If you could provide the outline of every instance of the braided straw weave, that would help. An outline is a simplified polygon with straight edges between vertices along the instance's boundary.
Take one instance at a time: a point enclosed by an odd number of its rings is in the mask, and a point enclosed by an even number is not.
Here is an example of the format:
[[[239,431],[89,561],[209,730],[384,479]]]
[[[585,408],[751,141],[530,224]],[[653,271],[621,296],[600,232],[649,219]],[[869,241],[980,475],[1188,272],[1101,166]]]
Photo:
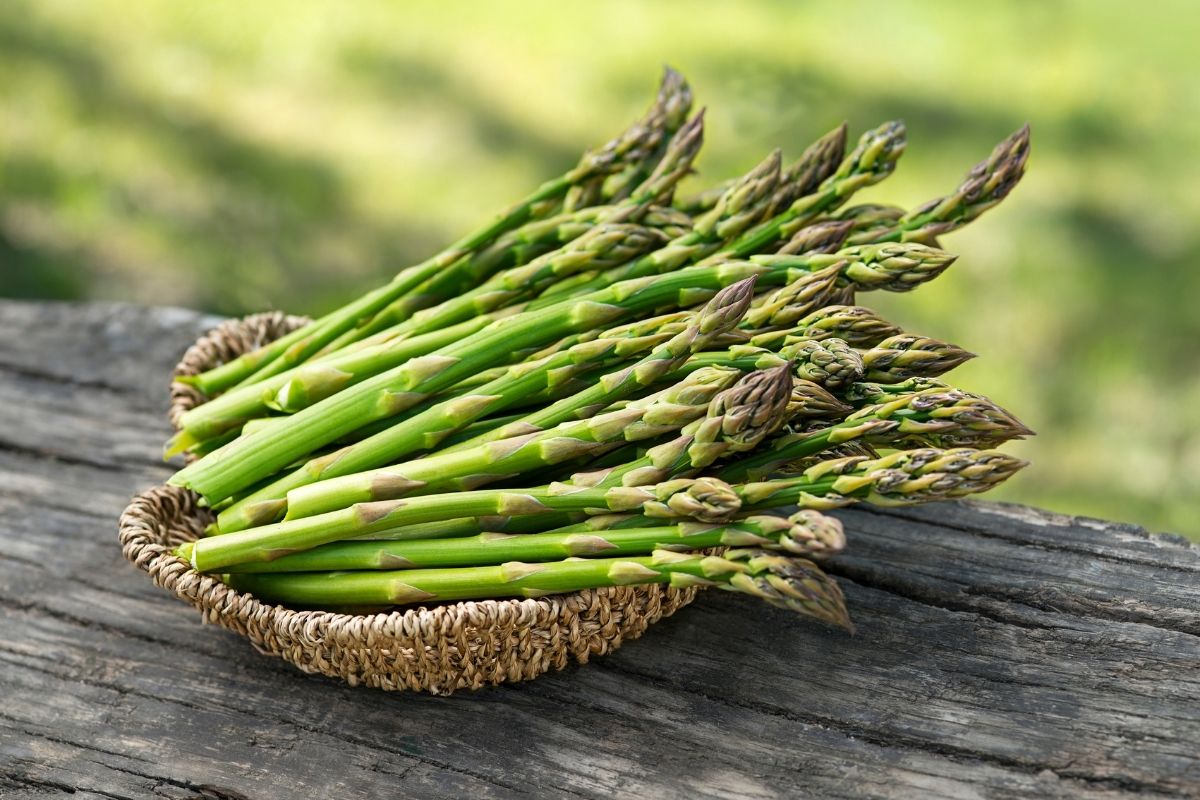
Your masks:
[[[249,594],[239,593],[212,576],[199,574],[170,551],[180,543],[198,538],[214,517],[191,490],[162,485],[136,496],[121,517],[119,535],[124,557],[149,574],[153,582],[199,609],[205,622],[218,624],[246,636],[258,651],[279,656],[305,671],[340,678],[353,685],[444,694],[496,684],[526,680],[615,649],[625,640],[639,637],[648,626],[692,601],[696,590],[651,586],[614,587],[535,599],[474,601],[363,615],[294,610],[261,602]],[[226,322],[193,344],[176,368],[175,375],[196,374],[291,331],[308,320],[274,312]],[[205,399],[194,387],[172,383],[170,417],[174,425],[182,413]]]

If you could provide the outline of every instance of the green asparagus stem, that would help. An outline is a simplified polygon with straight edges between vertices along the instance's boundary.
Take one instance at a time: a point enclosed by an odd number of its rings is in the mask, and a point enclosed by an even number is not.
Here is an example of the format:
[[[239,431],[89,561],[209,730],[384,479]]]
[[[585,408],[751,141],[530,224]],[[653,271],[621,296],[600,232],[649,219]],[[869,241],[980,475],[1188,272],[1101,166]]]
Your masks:
[[[486,328],[489,324],[509,314],[502,312],[496,315],[469,320],[458,325],[412,337],[399,337],[395,340],[353,350],[339,356],[300,366],[262,381],[238,387],[184,413],[180,418],[181,440],[203,441],[243,425],[248,420],[268,414],[271,408],[292,411],[305,407],[369,376],[405,363],[413,358],[428,354]],[[168,457],[177,449],[174,439],[167,446]]]
[[[986,398],[955,389],[934,388],[923,391],[900,395],[889,401],[863,407],[842,421],[820,430],[806,433],[786,433],[766,443],[762,449],[719,467],[715,473],[724,480],[741,482],[765,478],[784,465],[820,452],[831,446],[855,440],[901,448],[913,444],[943,447],[979,446],[988,447],[1010,440],[1032,435],[1032,431],[1008,412]]]
[[[555,284],[543,292],[542,296],[531,303],[531,308],[537,309],[551,305],[568,297],[580,296],[612,285],[617,282],[643,276],[662,274],[697,260],[719,249],[726,240],[736,236],[762,217],[779,183],[780,173],[780,153],[774,151],[726,192],[722,199],[711,211],[695,220],[693,230],[671,241],[665,246],[636,260],[604,272],[592,271]]]
[[[532,598],[602,587],[659,583],[680,587],[709,586],[754,596],[766,602],[853,631],[841,590],[813,561],[762,550],[736,548],[721,557],[692,555],[666,550],[655,551],[651,556],[532,563],[512,562],[498,566],[336,573],[235,574],[228,577],[231,586],[268,601],[315,607],[393,605],[509,597]]]
[[[592,386],[532,413],[515,422],[469,440],[453,450],[460,450],[505,438],[543,430],[574,418],[587,416],[618,400],[630,397],[642,389],[653,385],[688,359],[691,354],[706,347],[736,326],[748,309],[753,297],[754,278],[729,286],[717,294],[683,331],[657,347],[641,359],[618,370],[602,376]]]
[[[220,571],[237,564],[270,560],[334,541],[380,533],[405,526],[478,515],[532,515],[560,511],[637,511],[661,519],[694,519],[705,522],[726,522],[741,507],[737,494],[727,484],[713,479],[667,481],[652,487],[613,487],[606,489],[588,489],[560,484],[535,489],[466,491],[356,504],[323,514],[266,525],[254,529],[205,538],[181,546],[176,552],[202,572]]]
[[[714,398],[705,416],[683,427],[678,437],[649,449],[643,457],[618,467],[573,475],[571,481],[578,486],[635,486],[657,483],[677,473],[706,466],[728,453],[748,452],[784,424],[794,385],[789,362],[779,366],[750,373]]]
[[[935,244],[939,236],[961,228],[1003,200],[1017,184],[1023,175],[1030,148],[1030,130],[1027,124],[997,145],[988,157],[973,167],[956,190],[948,196],[931,200],[907,213],[890,227],[856,234],[849,239],[853,243],[892,241],[914,241]]]
[[[797,277],[793,269],[800,262],[808,273],[811,258],[836,258],[832,256],[802,257],[786,256],[772,264],[733,262],[628,281],[536,311],[521,313],[503,320],[463,340],[354,385],[254,435],[242,437],[176,473],[169,482],[196,490],[211,503],[220,502],[319,448],[370,422],[399,413],[522,347],[546,344],[572,332],[587,330],[666,306],[685,307],[706,301],[717,290],[757,274],[760,286],[782,285]],[[949,257],[940,251],[918,245],[885,245],[894,250],[865,250],[861,255],[872,259],[882,254],[897,262],[920,260],[948,263]],[[875,264],[852,261],[842,272],[843,276],[874,275]],[[911,259],[893,248],[912,248]],[[893,288],[913,284],[892,278]],[[909,272],[922,273],[910,264]]]
[[[816,191],[797,198],[787,209],[744,233],[731,245],[709,258],[743,258],[763,251],[777,241],[787,239],[821,215],[829,212],[841,205],[847,198],[860,189],[879,182],[891,173],[906,144],[904,124],[894,120],[862,135],[856,147],[835,172],[822,182]]]
[[[885,290],[899,292],[908,291],[923,283],[936,278],[957,259],[943,251],[917,244],[884,244],[880,245],[861,245],[843,249],[832,255],[818,256],[802,256],[775,254],[752,256],[749,260],[754,263],[811,270],[814,263],[820,263],[820,259],[838,259],[844,263],[839,280],[859,290]]]
[[[827,220],[809,225],[798,230],[776,253],[785,255],[792,254],[803,255],[821,253],[834,253],[843,247],[854,226],[853,221]]]
[[[791,525],[782,548],[793,554],[816,560],[824,559],[841,552],[846,546],[846,537],[841,522],[814,509],[799,509],[787,518]],[[655,520],[644,515],[633,513],[591,514],[577,521],[542,532],[560,535],[596,533],[601,536],[608,536],[611,532],[632,529],[642,529],[655,526]],[[741,527],[745,520],[758,516],[739,514],[728,524],[732,527]],[[739,493],[742,487],[734,487]]]
[[[768,349],[746,345],[737,345],[721,351],[704,351],[693,355],[679,368],[662,379],[674,382],[691,372],[704,367],[718,366],[729,367],[746,372],[773,367],[791,361],[793,378],[811,382],[828,390],[838,390],[862,380],[864,373],[863,357],[841,339],[831,338],[821,340],[805,339],[783,348],[778,354]]]
[[[286,502],[288,520],[318,514],[354,503],[395,498],[418,492],[472,487],[600,451],[603,445],[642,440],[673,431],[704,415],[707,404],[739,377],[737,371],[714,368],[693,373],[669,389],[620,409],[585,419],[563,423],[547,430],[500,440],[469,449],[431,454],[406,463],[350,474],[289,490]]]
[[[722,546],[755,547],[807,556],[817,541],[822,552],[827,541],[845,541],[840,522],[807,509],[789,518],[771,515],[748,516],[726,526],[691,522],[590,533],[544,533],[522,534],[485,533],[453,539],[427,539],[411,541],[369,541],[335,542],[271,561],[231,566],[228,572],[293,572],[430,568],[495,565],[511,561],[551,561],[575,557],[607,557],[648,554],[657,549],[697,550]]]
[[[849,264],[844,261],[839,261],[825,268],[805,276],[758,299],[747,313],[743,325],[746,329],[790,328],[809,314],[825,306],[827,299],[835,288],[842,272]],[[805,258],[793,256],[787,256],[791,258]]]
[[[773,217],[781,213],[800,197],[813,193],[824,181],[834,173],[843,160],[847,138],[847,127],[844,123],[817,140],[807,148],[796,162],[788,167],[781,175],[780,186],[776,189],[764,214],[764,218]],[[710,211],[736,183],[736,178],[723,182],[675,205],[690,214],[697,215]]]
[[[879,383],[864,381],[853,384],[842,393],[842,398],[852,405],[858,407],[891,402],[899,397],[932,390],[940,390],[947,391],[953,388],[946,383],[933,377],[911,377],[896,383]]]
[[[1006,480],[1026,465],[1025,461],[995,450],[921,448],[899,451],[880,458],[852,457],[823,461],[806,470],[801,476],[747,484],[737,488],[746,508],[768,508],[794,504],[825,510],[860,500],[882,506],[904,506],[960,497],[986,491]]]
[[[733,284],[717,293],[700,312],[650,320],[619,329],[590,342],[581,343],[526,367],[511,367],[507,373],[474,391],[437,403],[387,429],[325,457],[314,459],[221,512],[218,523],[222,531],[234,531],[276,520],[285,511],[287,492],[313,483],[376,468],[422,449],[435,446],[447,435],[476,419],[501,411],[534,391],[559,385],[590,362],[599,362],[609,353],[636,353],[641,347],[674,330],[674,323],[690,323],[654,351],[646,369],[658,374],[657,360],[685,354],[735,325],[743,313],[752,293],[753,278]],[[645,384],[636,371],[625,379],[616,379],[581,399],[585,404],[608,403]],[[490,437],[471,444],[475,448],[497,438]]]
[[[670,240],[691,229],[693,222],[686,214],[664,206],[630,207],[607,205],[586,208],[529,223],[500,237],[494,243],[446,268],[357,327],[347,331],[327,346],[326,350],[332,352],[383,332],[394,334],[416,329],[409,321],[416,313],[472,290],[501,270],[518,267],[567,245],[602,223],[619,221],[622,217],[661,232]]]

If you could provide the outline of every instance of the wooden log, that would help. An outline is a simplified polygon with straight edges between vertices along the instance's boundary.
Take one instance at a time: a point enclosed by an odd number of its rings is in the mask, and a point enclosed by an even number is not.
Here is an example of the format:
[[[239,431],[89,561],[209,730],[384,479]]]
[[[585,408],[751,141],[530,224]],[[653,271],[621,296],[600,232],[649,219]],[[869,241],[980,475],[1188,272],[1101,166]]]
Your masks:
[[[142,798],[614,796],[677,797],[1179,797],[1200,795],[1200,550],[1179,538],[1149,535],[1136,528],[995,503],[963,502],[902,511],[846,510],[850,550],[835,563],[860,631],[852,638],[724,593],[711,593],[615,653],[533,682],[447,698],[376,692],[304,675],[254,651],[232,632],[200,626],[195,611],[165,595],[122,559],[115,538],[116,518],[131,494],[163,480],[171,470],[160,462],[168,370],[186,345],[218,320],[188,311],[112,304],[0,303],[0,796]]]

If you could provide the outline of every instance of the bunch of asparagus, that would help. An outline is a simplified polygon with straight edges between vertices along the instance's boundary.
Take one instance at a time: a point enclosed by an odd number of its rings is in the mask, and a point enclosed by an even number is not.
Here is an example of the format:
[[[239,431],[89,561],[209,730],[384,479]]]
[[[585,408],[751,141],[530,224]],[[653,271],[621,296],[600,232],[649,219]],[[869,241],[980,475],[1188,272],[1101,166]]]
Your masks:
[[[675,189],[692,171],[703,137],[703,111],[691,115],[692,93],[681,75],[668,69],[650,110],[621,134],[483,226],[378,289],[258,350],[185,380],[210,399],[187,413],[165,451],[198,456],[170,481],[198,492],[218,516],[204,537],[177,550],[195,567],[265,599],[295,606],[357,610],[469,598],[526,597],[615,585],[661,583],[735,590],[846,628],[850,621],[839,589],[817,563],[844,546],[842,526],[827,510],[849,503],[912,504],[981,492],[1011,476],[1024,462],[991,448],[1031,432],[997,404],[939,380],[973,355],[955,345],[904,331],[855,301],[859,292],[913,290],[954,263],[938,241],[1001,201],[1021,177],[1030,147],[1026,127],[1004,140],[951,193],[909,209],[851,202],[855,193],[889,176],[906,145],[904,125],[892,121],[866,132],[849,151],[844,124],[823,136],[785,167],[777,150],[742,176],[680,200]]]

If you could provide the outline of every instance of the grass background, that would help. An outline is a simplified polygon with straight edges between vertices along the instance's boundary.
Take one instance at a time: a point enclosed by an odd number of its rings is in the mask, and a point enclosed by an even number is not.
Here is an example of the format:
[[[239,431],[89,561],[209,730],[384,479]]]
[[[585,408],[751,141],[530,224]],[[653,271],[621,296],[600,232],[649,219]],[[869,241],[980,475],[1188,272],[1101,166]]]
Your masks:
[[[983,356],[955,373],[956,382],[1010,406],[1041,435],[1012,449],[1035,463],[995,496],[1200,536],[1200,310],[1200,229],[1200,92],[1196,82],[1200,17],[1186,0],[1129,6],[1119,2],[684,2],[292,3],[5,0],[0,18],[0,295],[37,298],[101,298],[181,305],[232,314],[272,307],[320,314],[389,277],[573,162],[582,148],[606,139],[644,109],[664,61],[682,69],[709,110],[707,143],[695,187],[741,172],[776,145],[790,155],[844,118],[855,133],[895,116],[908,122],[910,145],[895,176],[860,198],[911,205],[952,188],[966,168],[1026,119],[1032,124],[1034,149],[1028,176],[1008,202],[942,244],[963,257],[945,277],[911,295],[863,298],[909,329],[957,342]]]

